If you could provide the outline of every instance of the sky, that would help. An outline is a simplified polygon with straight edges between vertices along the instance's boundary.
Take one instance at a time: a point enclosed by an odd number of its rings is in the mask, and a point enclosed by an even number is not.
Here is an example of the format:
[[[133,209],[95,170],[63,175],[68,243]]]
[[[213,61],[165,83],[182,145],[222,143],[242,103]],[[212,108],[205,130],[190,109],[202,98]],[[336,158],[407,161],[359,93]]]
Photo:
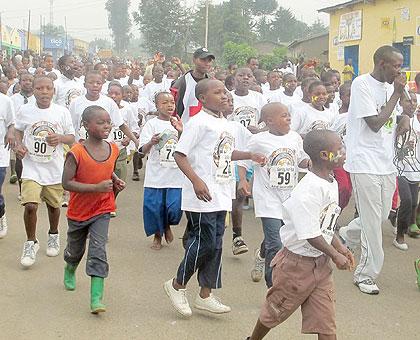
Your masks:
[[[68,34],[74,37],[89,41],[93,40],[96,37],[110,39],[110,30],[108,29],[107,14],[105,7],[106,0],[52,0],[54,9],[53,14],[53,21],[55,25],[64,25],[64,17],[66,17],[67,27]],[[14,27],[27,29],[28,25],[29,10],[31,10],[31,31],[39,30],[40,26],[40,17],[42,16],[45,23],[49,23],[49,6],[50,0],[0,0],[0,9],[2,24]],[[328,15],[323,13],[318,13],[317,9],[344,2],[347,0],[277,0],[282,7],[290,8],[298,19],[310,24],[319,18],[328,25]],[[138,5],[138,0],[131,0],[131,11],[137,10]],[[200,0],[184,0],[190,6],[199,3]],[[213,3],[219,3],[223,0],[209,0]],[[132,31],[136,34],[136,29],[133,25]]]

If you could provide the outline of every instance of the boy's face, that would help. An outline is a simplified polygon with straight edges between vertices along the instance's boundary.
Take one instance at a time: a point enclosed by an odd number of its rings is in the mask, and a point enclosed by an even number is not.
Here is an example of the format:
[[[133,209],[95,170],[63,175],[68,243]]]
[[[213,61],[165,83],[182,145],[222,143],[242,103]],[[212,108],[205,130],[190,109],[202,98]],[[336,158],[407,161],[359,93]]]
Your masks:
[[[137,102],[138,101],[139,93],[138,87],[135,85],[131,85],[132,92],[132,96],[131,98],[133,102]]]
[[[108,92],[108,96],[112,99],[119,105],[123,97],[122,93],[122,89],[118,86],[110,86]]]
[[[71,77],[75,76],[76,64],[76,63],[73,57],[68,57],[65,62],[60,68],[61,72],[66,76]]]
[[[145,86],[152,81],[152,77],[148,75],[145,75],[143,79],[143,82],[144,86]]]
[[[342,168],[346,159],[346,151],[341,139],[338,135],[339,134],[335,134],[329,138],[331,138],[331,145],[330,150],[325,151],[321,151],[320,157],[327,162],[328,169],[333,170],[333,169]]]
[[[109,72],[108,66],[105,64],[101,64],[98,69],[98,70],[101,74],[105,81],[108,78]]]
[[[85,87],[89,95],[95,96],[95,97],[99,95],[102,88],[103,82],[103,80],[101,76],[97,75],[90,75],[85,78]]]
[[[294,92],[297,87],[297,80],[295,76],[289,76],[284,79],[284,87],[289,90]]]
[[[260,84],[265,84],[267,81],[267,76],[265,71],[260,71],[262,72],[257,72],[256,76],[255,77],[256,81]]]
[[[278,88],[281,86],[282,80],[279,73],[277,72],[272,72],[268,75],[267,80],[268,82],[272,88]]]
[[[100,110],[92,116],[88,122],[83,121],[84,126],[88,132],[89,136],[91,136],[100,139],[107,139],[111,131],[112,126],[111,119],[108,113],[104,110]]]
[[[77,61],[74,65],[74,76],[78,78],[80,78],[83,74],[83,68],[84,68],[82,63],[78,62]]]
[[[312,92],[310,93],[311,99],[312,104],[318,106],[323,106],[327,103],[328,95],[325,86],[321,85],[318,85],[312,89]]]
[[[269,128],[273,128],[283,134],[287,134],[290,130],[291,118],[290,113],[289,113],[287,108],[282,105],[278,105],[276,108],[276,112],[273,114],[267,117],[266,121],[267,125]]]
[[[33,76],[30,74],[25,74],[21,76],[20,80],[21,90],[27,93],[27,92],[31,92],[33,89]]]
[[[340,98],[341,100],[343,105],[345,106],[349,106],[350,102],[351,91],[350,88],[349,89],[345,91],[341,96],[340,94]]]
[[[212,66],[213,60],[213,58],[212,57],[208,57],[206,58],[195,58],[194,57],[193,62],[195,66],[195,69],[199,72],[203,74],[210,72]]]
[[[206,93],[200,94],[200,100],[203,104],[204,107],[209,109],[215,112],[223,112],[228,110],[229,108],[228,98],[224,84],[220,81],[214,80],[209,88]]]
[[[44,62],[46,70],[49,71],[51,71],[53,67],[53,58],[51,57],[47,57]]]
[[[336,76],[338,75],[333,75],[335,76],[331,77],[331,82],[330,80],[332,87],[333,85],[334,91],[335,92],[337,92],[339,89],[340,85],[340,81],[338,77]]]
[[[54,94],[54,88],[53,81],[50,79],[44,78],[34,79],[34,85],[33,83],[34,88],[33,92],[37,102],[39,106],[44,107],[49,107],[50,104]]]
[[[175,109],[175,102],[174,97],[170,94],[162,94],[158,96],[158,99],[156,105],[158,112],[166,117],[170,117],[173,113]]]
[[[327,86],[325,87],[327,92],[328,97],[327,98],[327,103],[329,103],[329,104],[333,102],[335,98],[335,90],[334,86],[330,85],[332,86]]]
[[[162,67],[160,66],[155,66],[153,69],[152,73],[153,77],[154,78],[156,82],[161,82],[163,78],[164,74],[164,71]]]
[[[409,117],[413,117],[415,110],[416,112],[417,106],[417,98],[415,94],[413,93],[408,93],[410,94],[411,102],[404,96],[401,98],[400,103],[403,109],[403,112],[409,115]]]
[[[123,90],[123,98],[126,102],[127,101],[131,102],[133,93],[131,87],[124,87]]]
[[[232,114],[234,110],[233,98],[231,94],[230,93],[226,93],[228,98],[228,105],[227,110],[223,111],[223,114],[225,118],[226,118]]]
[[[235,89],[240,90],[249,90],[250,87],[254,79],[253,75],[250,69],[246,68],[248,69],[241,69],[236,73],[235,78]]]

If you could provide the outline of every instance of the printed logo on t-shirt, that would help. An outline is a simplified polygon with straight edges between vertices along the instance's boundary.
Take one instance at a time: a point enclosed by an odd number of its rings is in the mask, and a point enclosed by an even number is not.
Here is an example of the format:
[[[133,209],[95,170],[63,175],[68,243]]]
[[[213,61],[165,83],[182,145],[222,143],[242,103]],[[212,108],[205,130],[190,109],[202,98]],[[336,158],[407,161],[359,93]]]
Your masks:
[[[233,164],[231,160],[232,153],[234,150],[234,137],[228,132],[223,132],[220,136],[213,153],[213,159],[215,164],[217,168],[215,176],[216,177],[216,181],[222,183],[230,181],[234,178],[233,175]]]
[[[256,127],[258,122],[257,121],[257,116],[258,110],[255,108],[248,106],[242,106],[244,107],[239,107],[235,109],[231,116],[231,120],[237,121],[238,122],[247,128],[250,126],[252,126]]]
[[[73,100],[78,97],[82,95],[82,91],[79,89],[74,88],[69,90],[68,90],[65,96],[65,104],[68,109],[72,101]]]
[[[309,131],[318,130],[324,130],[328,129],[328,123],[324,121],[318,120],[319,121],[314,121],[311,125],[310,124]]]
[[[160,135],[160,140],[156,147],[159,151],[159,156],[160,166],[167,168],[178,168],[174,158],[174,154],[178,140],[178,135],[174,131],[168,130],[164,130]]]
[[[297,173],[296,168],[296,151],[288,148],[279,148],[272,153],[269,158],[267,165],[267,170],[270,183],[270,187],[274,188],[287,189],[291,189],[295,186]]]
[[[27,136],[26,144],[28,151],[29,157],[34,161],[43,163],[51,161],[55,157],[56,153],[56,147],[49,146],[45,138],[50,134],[55,134],[57,129],[53,123],[46,121],[40,121],[33,124],[29,130]]]
[[[333,202],[326,206],[321,213],[320,218],[320,226],[322,235],[327,243],[331,244],[335,231],[336,223],[337,219],[340,215],[341,209],[337,204],[338,203]]]

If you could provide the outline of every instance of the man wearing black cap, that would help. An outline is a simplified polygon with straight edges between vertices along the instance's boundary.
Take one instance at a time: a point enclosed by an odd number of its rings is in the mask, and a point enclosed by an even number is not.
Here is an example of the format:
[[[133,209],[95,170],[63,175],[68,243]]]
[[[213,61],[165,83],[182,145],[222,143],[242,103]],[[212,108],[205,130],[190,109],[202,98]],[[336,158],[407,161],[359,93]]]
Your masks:
[[[189,118],[197,113],[201,110],[201,105],[195,96],[195,88],[198,81],[208,77],[207,74],[210,70],[212,63],[215,58],[216,57],[205,48],[199,48],[194,52],[193,57],[194,69],[188,72],[177,80],[171,88],[171,90],[175,97],[176,101],[176,112],[181,118],[184,125],[188,120]]]

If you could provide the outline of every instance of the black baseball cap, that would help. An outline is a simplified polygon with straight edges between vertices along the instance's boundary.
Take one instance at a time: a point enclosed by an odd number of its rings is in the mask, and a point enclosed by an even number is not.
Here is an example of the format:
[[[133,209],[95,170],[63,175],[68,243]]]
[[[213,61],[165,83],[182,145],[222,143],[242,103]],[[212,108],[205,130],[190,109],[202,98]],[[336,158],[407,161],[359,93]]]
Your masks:
[[[209,52],[207,48],[203,47],[196,50],[193,55],[194,58],[204,59],[210,57],[213,59],[215,59],[215,56],[211,53]]]

